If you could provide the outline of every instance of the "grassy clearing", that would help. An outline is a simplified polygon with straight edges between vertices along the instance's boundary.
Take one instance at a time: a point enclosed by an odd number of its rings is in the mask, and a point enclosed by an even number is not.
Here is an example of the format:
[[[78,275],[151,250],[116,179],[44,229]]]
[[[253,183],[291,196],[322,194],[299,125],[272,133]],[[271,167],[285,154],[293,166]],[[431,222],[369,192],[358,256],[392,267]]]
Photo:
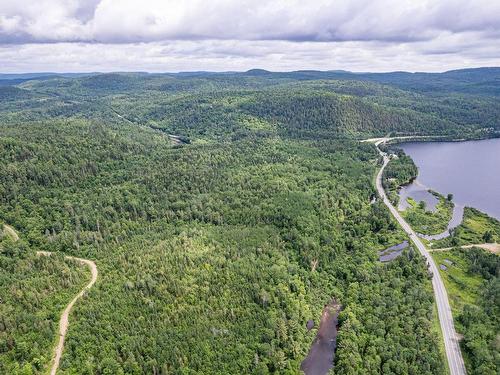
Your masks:
[[[477,298],[479,289],[483,281],[482,277],[476,274],[472,274],[468,272],[468,261],[463,256],[462,251],[450,250],[451,251],[433,252],[432,257],[438,266],[443,265],[447,266],[447,271],[439,270],[446,288],[454,317],[462,310],[465,304],[475,305]],[[451,265],[446,262],[446,260],[452,261]]]
[[[10,238],[11,240],[15,242],[16,241],[20,238],[19,237],[16,231],[10,226],[6,224],[2,224],[4,225],[0,225],[0,235],[0,240],[4,237],[6,236]]]
[[[473,208],[466,207],[464,211],[464,217],[462,222],[453,232],[451,236],[440,241],[436,241],[433,245],[434,248],[442,248],[454,246],[483,243],[496,243],[500,242],[500,221],[490,217],[486,214],[479,211]]]
[[[467,262],[462,257],[459,252],[455,250],[450,251],[431,253],[438,266],[445,264],[447,268],[447,271],[439,270],[447,291],[452,311],[456,330],[463,335],[464,333],[464,328],[460,323],[458,319],[466,304],[475,304],[479,287],[483,281],[481,277],[476,275],[471,275],[467,273]],[[470,367],[470,359],[468,353],[462,349],[464,361],[467,367]],[[444,260],[449,260],[453,262],[452,266]],[[438,332],[442,335],[440,328]],[[443,343],[443,351],[444,349],[444,341]]]

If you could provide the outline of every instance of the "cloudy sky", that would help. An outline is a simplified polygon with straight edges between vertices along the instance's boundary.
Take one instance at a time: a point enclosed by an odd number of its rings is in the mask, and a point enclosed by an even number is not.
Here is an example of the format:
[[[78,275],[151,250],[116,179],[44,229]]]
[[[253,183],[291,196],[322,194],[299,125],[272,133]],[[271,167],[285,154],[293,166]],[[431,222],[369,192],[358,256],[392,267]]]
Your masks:
[[[368,71],[441,71],[463,67],[500,66],[500,0],[174,0],[0,0],[0,73],[47,71],[70,72],[105,71],[185,71],[202,70],[221,71],[260,68],[278,71],[304,69]]]

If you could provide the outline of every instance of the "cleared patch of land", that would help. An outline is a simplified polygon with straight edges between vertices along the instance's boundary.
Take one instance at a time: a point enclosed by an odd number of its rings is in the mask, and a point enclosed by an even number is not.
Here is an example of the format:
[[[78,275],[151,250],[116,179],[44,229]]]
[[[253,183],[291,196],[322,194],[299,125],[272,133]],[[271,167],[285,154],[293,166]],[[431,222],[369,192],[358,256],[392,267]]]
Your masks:
[[[484,244],[463,245],[459,247],[463,249],[468,249],[476,247],[481,248],[495,254],[500,254],[500,244],[496,243],[482,243]],[[429,249],[430,252],[449,251],[453,249],[453,247],[447,247],[449,248]]]
[[[10,236],[13,241],[18,241],[19,239],[19,237],[17,233],[14,228],[9,225],[5,224],[4,223],[3,228],[5,233]]]
[[[477,297],[478,290],[482,282],[482,278],[478,275],[470,274],[467,271],[468,268],[467,261],[459,252],[449,251],[433,252],[432,256],[438,266],[445,266],[446,270],[440,268],[440,273],[449,296],[450,304],[455,317],[465,304],[474,304]]]

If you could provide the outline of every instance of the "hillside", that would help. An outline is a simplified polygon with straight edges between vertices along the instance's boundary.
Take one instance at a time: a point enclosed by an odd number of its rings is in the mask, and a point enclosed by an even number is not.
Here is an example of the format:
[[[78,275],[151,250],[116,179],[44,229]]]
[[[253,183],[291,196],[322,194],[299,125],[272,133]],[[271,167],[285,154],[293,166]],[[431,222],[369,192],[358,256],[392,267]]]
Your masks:
[[[493,70],[413,76],[418,85],[405,78],[396,85],[388,75],[360,75],[342,72],[309,72],[275,73],[255,69],[245,73],[148,74],[120,73],[77,76],[28,77],[21,83],[0,88],[8,99],[0,101],[0,220],[18,229],[22,244],[0,238],[0,265],[10,276],[0,278],[0,290],[19,290],[21,284],[30,288],[8,300],[3,312],[20,311],[25,304],[33,307],[16,320],[0,321],[0,373],[42,373],[50,357],[41,355],[54,339],[55,309],[86,280],[81,270],[70,268],[60,256],[49,269],[50,259],[36,260],[35,251],[50,251],[96,261],[100,277],[90,292],[73,309],[60,368],[62,374],[171,374],[297,373],[316,332],[306,328],[309,320],[319,321],[324,305],[335,299],[341,306],[335,373],[394,373],[443,374],[445,364],[439,345],[431,284],[424,260],[411,247],[387,265],[378,261],[378,252],[406,239],[381,202],[374,202],[373,178],[380,165],[376,148],[357,140],[374,136],[431,134],[449,137],[490,137],[500,130],[500,109],[495,90],[483,89],[499,75]],[[440,93],[425,88],[440,85]],[[44,290],[31,290],[42,281]],[[183,142],[175,141],[171,135],[181,136]]]

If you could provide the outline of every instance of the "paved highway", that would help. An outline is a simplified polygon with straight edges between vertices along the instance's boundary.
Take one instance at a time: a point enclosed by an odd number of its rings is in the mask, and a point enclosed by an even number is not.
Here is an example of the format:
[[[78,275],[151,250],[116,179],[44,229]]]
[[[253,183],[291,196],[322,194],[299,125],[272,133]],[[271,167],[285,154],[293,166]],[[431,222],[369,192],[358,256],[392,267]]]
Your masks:
[[[388,199],[382,186],[382,177],[383,171],[389,161],[389,157],[379,150],[384,160],[383,165],[377,176],[376,183],[376,187],[381,198],[392,214],[407,234],[423,256],[426,258],[429,268],[433,275],[432,282],[438,313],[440,324],[444,339],[445,349],[451,375],[464,375],[466,372],[459,345],[459,341],[456,333],[454,327],[453,319],[446,291],[438,270],[433,260],[425,246],[414,231],[394,207]],[[383,143],[383,140],[376,142],[376,145]]]

